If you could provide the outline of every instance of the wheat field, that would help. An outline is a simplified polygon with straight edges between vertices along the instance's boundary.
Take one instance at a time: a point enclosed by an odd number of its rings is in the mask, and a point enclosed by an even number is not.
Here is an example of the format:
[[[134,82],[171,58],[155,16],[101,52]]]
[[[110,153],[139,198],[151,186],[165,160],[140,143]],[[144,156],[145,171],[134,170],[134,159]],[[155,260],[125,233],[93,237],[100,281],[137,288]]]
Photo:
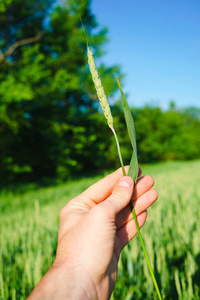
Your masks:
[[[190,162],[169,162],[143,166],[143,173],[152,175],[155,180],[155,186],[159,193],[159,199],[148,211],[148,216],[146,224],[142,230],[142,233],[156,278],[164,299],[178,299],[183,300],[200,299],[200,189],[199,185],[200,179],[200,161],[192,161]],[[0,193],[1,227],[0,234],[0,299],[25,299],[43,275],[51,265],[55,257],[60,209],[73,197],[98,180],[101,176],[92,177],[71,181],[58,186],[39,188],[30,185],[17,190],[11,189],[4,189]],[[112,300],[149,299],[157,299],[138,236],[132,240],[129,246],[124,249],[120,259],[118,277]]]

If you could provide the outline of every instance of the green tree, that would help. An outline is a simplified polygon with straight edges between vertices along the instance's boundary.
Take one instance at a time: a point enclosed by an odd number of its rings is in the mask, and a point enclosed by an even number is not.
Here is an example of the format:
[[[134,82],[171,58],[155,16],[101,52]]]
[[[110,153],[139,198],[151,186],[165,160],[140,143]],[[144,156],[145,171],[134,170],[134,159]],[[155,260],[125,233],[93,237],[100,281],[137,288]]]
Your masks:
[[[101,117],[96,117],[91,125],[92,115],[97,113],[99,106],[87,65],[86,50],[86,40],[80,19],[81,16],[94,54],[97,59],[103,55],[102,47],[107,40],[106,35],[108,29],[99,27],[94,15],[90,12],[90,0],[70,0],[59,6],[53,6],[53,0],[30,0],[24,1],[18,0],[4,2],[5,4],[0,6],[0,44],[1,48],[0,69],[0,91],[1,103],[0,107],[1,159],[1,178],[12,180],[23,175],[38,179],[45,176],[54,176],[65,177],[72,171],[82,170],[88,166],[88,157],[95,156],[97,149],[97,143],[89,141],[88,124],[97,130],[93,134],[93,140],[97,139],[96,135],[99,129],[95,127],[102,123]],[[104,79],[104,85],[108,96],[112,96],[117,88],[115,77],[120,75],[118,66],[106,67],[102,63],[99,67],[101,75]],[[90,159],[90,168],[94,168],[98,164]],[[109,130],[105,129],[105,139]],[[99,157],[104,154],[99,150]]]

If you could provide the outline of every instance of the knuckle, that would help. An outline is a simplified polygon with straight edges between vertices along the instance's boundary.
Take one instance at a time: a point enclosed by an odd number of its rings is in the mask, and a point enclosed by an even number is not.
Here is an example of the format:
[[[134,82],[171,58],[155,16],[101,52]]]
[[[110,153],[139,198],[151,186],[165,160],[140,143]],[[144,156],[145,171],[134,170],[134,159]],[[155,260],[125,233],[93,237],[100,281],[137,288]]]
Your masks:
[[[113,193],[113,195],[111,195],[120,199],[127,198],[127,194],[125,189],[121,188],[117,188]]]

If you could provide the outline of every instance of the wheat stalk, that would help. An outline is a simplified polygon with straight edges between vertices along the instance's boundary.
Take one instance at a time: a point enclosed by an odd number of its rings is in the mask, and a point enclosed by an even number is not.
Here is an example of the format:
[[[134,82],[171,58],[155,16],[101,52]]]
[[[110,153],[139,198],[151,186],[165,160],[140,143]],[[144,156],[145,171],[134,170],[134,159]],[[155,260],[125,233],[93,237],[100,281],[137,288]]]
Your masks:
[[[121,154],[120,148],[118,140],[113,124],[113,118],[111,112],[104,90],[94,61],[93,54],[89,47],[87,47],[88,61],[90,70],[92,77],[97,93],[98,97],[109,126],[113,132],[117,145],[118,153],[123,172],[124,175],[126,175]],[[133,153],[129,169],[128,175],[132,177],[136,184],[138,173],[138,163],[137,156],[136,137],[133,119],[131,113],[130,109],[127,102],[118,79],[117,79],[119,87],[121,91],[122,97],[123,108],[129,136],[133,149]],[[130,203],[133,216],[137,230],[141,243],[143,250],[149,269],[159,300],[163,300],[159,290],[150,262],[144,243],[140,230],[137,220],[136,214],[133,206],[132,199]]]

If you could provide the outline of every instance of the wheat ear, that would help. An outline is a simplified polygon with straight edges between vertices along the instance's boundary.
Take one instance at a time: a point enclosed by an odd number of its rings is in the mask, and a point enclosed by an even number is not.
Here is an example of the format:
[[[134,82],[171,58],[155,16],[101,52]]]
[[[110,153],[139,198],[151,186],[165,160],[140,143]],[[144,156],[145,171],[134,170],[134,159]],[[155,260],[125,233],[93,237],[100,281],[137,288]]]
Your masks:
[[[116,141],[118,153],[120,161],[122,167],[123,175],[126,175],[123,162],[121,153],[118,139],[113,124],[113,118],[111,112],[110,107],[108,103],[106,95],[103,87],[94,61],[93,54],[89,47],[87,47],[87,51],[88,61],[89,66],[92,77],[99,100],[105,116],[107,120],[108,125],[112,131],[114,135]]]
[[[98,72],[96,68],[93,56],[93,54],[89,47],[87,48],[88,56],[88,61],[90,70],[92,77],[96,90],[99,100],[103,110],[105,116],[107,120],[108,124],[110,128],[113,127],[113,119],[108,102],[106,96],[105,92],[100,79],[99,76]]]

